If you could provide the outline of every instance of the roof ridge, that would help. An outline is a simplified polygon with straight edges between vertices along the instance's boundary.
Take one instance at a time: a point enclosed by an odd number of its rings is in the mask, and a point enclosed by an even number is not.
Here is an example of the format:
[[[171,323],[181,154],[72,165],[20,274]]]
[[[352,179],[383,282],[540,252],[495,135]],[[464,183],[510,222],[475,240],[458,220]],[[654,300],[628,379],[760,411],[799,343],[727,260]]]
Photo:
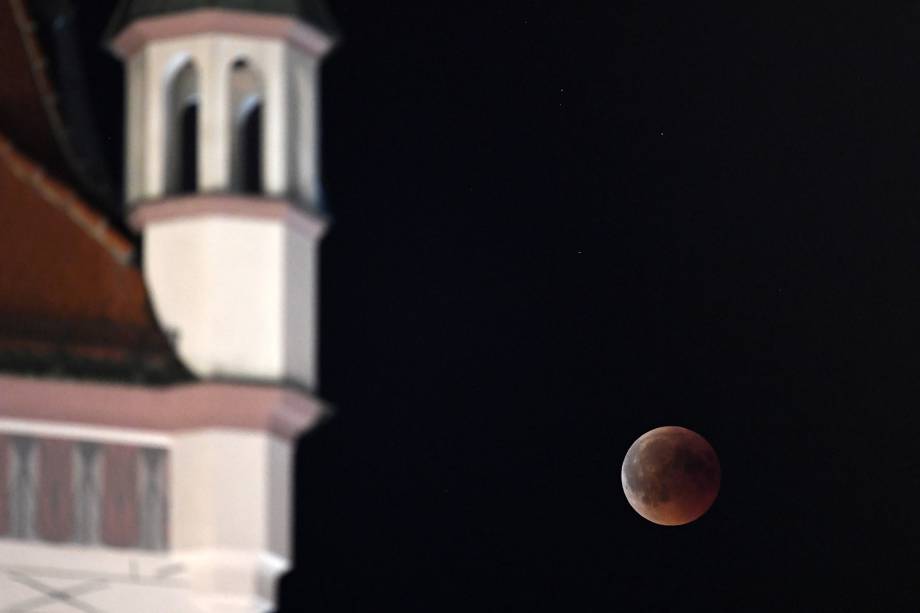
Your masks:
[[[100,244],[119,264],[126,265],[132,261],[135,251],[134,246],[123,234],[109,224],[108,220],[79,197],[77,193],[46,173],[42,167],[16,148],[6,136],[0,133],[0,161],[21,181],[26,184],[46,202],[64,214],[91,238]]]
[[[24,0],[9,0],[11,9],[16,27],[19,32],[21,45],[28,59],[30,71],[39,94],[40,101],[51,132],[65,163],[64,169],[71,179],[76,179],[76,184],[93,195],[95,187],[91,179],[86,176],[84,165],[71,139],[71,131],[64,119],[59,102],[59,92],[48,73],[49,62],[36,33],[37,27],[31,13]]]

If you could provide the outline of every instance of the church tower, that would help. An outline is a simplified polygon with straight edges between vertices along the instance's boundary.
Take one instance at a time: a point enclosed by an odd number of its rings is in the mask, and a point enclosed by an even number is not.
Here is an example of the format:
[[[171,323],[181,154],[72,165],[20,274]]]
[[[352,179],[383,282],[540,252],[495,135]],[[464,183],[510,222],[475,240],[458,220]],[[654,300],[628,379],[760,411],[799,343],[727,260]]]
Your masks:
[[[144,274],[160,324],[174,337],[179,356],[198,377],[274,382],[289,381],[312,389],[316,378],[316,250],[323,231],[317,157],[318,72],[321,60],[332,44],[321,7],[311,0],[162,2],[155,0],[134,0],[123,3],[111,27],[111,47],[125,62],[127,87],[127,195],[129,220],[144,238]]]
[[[184,374],[160,383],[80,375],[0,373],[0,610],[82,610],[146,612],[267,611],[274,609],[277,580],[291,566],[293,461],[296,439],[321,419],[325,409],[313,394],[317,386],[317,252],[325,227],[318,168],[318,79],[321,62],[334,43],[333,29],[320,0],[122,0],[108,30],[107,45],[124,62],[126,89],[126,220],[142,239],[142,284],[133,280],[127,244],[92,225],[79,240],[95,241],[99,268],[123,281],[104,282],[109,301],[118,301],[119,286],[131,300],[131,317],[143,323],[148,302],[157,332],[168,338],[165,364],[174,359]],[[85,360],[108,360],[127,373],[129,358],[81,350]],[[55,192],[44,184],[27,198],[47,198]],[[81,208],[72,218],[94,219]]]

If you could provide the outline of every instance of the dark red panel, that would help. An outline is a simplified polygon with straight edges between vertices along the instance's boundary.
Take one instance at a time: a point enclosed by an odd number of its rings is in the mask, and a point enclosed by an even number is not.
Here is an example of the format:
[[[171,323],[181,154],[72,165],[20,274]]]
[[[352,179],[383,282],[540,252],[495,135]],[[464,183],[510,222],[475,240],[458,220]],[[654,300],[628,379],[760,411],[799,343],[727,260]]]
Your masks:
[[[0,434],[0,536],[8,535],[10,527],[10,513],[9,490],[8,486],[10,466],[9,455],[11,452],[11,448],[8,436]]]
[[[39,445],[39,477],[37,497],[38,513],[36,524],[39,538],[55,542],[63,542],[72,540],[74,527],[73,486],[73,469],[74,443],[70,441],[50,440],[42,440]]]
[[[137,486],[139,453],[136,447],[108,445],[103,448],[103,491],[102,514],[102,540],[107,545],[119,547],[137,547],[140,539],[138,497]]]

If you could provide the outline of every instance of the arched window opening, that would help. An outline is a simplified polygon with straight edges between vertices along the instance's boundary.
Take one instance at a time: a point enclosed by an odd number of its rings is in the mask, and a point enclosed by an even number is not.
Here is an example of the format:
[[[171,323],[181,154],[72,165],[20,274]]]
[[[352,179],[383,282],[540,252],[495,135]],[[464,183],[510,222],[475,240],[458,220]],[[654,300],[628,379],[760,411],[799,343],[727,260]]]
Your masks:
[[[242,175],[241,188],[242,193],[262,193],[262,161],[261,157],[262,105],[258,102],[246,112],[241,123],[241,171]]]
[[[239,192],[255,194],[264,192],[263,175],[263,90],[262,81],[257,71],[245,60],[238,60],[232,64],[230,77],[233,126],[231,165],[231,184],[234,190]]]
[[[181,119],[181,148],[179,152],[180,164],[179,172],[180,176],[178,188],[179,193],[188,193],[197,191],[198,181],[197,175],[198,125],[198,101],[192,101],[183,108]]]
[[[198,188],[198,144],[199,84],[198,71],[190,60],[172,78],[169,89],[169,105],[167,121],[165,122],[166,136],[166,177],[165,186],[167,195],[196,192]]]

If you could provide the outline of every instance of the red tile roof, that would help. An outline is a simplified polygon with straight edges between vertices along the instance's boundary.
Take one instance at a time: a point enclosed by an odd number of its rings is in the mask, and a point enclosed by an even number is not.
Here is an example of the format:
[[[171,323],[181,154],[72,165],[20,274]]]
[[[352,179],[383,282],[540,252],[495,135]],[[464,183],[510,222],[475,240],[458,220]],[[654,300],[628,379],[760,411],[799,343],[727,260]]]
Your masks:
[[[172,380],[189,378],[186,370],[180,365],[169,342],[154,319],[142,277],[136,265],[134,244],[72,188],[76,183],[66,129],[59,114],[54,89],[45,72],[45,60],[23,0],[0,2],[0,211],[0,371],[138,380]]]
[[[44,173],[42,169],[15,149],[7,138],[0,136],[0,369],[40,371],[45,370],[75,374],[110,374],[117,377],[159,378],[184,377],[169,344],[154,319],[140,272],[133,264],[134,246],[71,190]]]

